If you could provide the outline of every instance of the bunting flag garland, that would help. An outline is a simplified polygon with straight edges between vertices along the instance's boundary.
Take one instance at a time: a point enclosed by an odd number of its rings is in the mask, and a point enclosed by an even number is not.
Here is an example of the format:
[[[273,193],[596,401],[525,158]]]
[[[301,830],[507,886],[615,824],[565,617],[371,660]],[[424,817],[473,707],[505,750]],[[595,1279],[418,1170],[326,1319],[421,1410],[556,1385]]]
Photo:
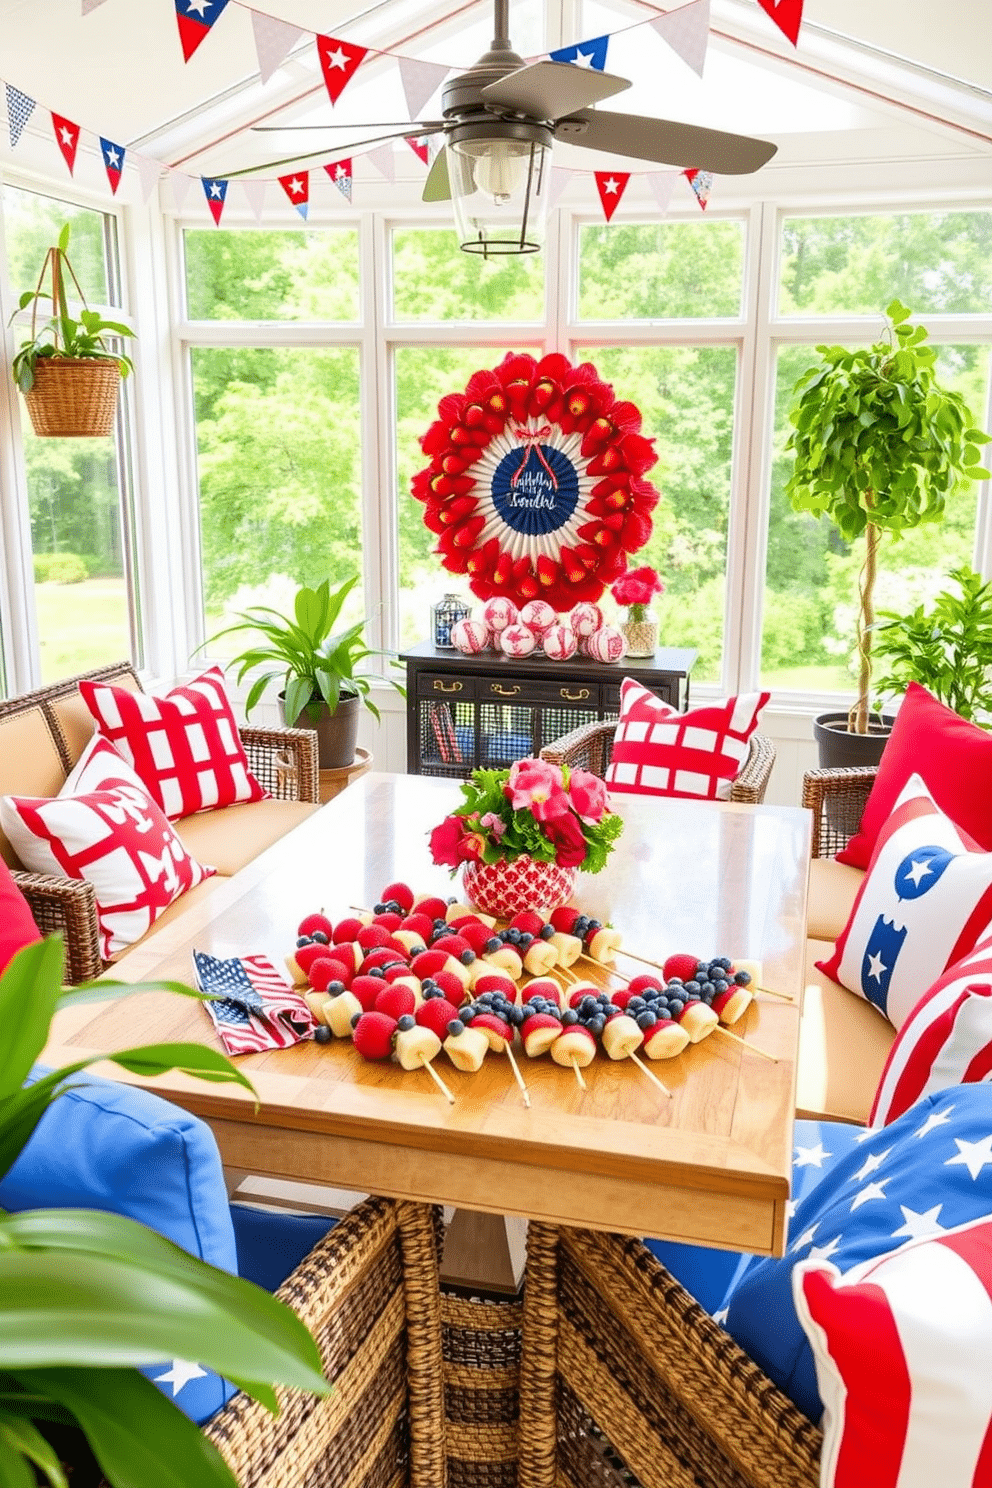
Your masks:
[[[646,180],[654,198],[662,213],[666,213],[670,205],[676,179],[678,173],[671,171],[648,172]]]
[[[107,176],[111,186],[112,194],[116,194],[122,175],[126,153],[125,148],[112,142],[101,136],[100,145]]]
[[[256,221],[261,222],[263,213],[266,193],[266,184],[264,180],[254,179],[245,179],[240,183]]]
[[[103,0],[82,0],[81,7],[81,14],[83,18],[105,1]]]
[[[74,173],[74,166],[80,131],[79,126],[64,117],[52,112],[51,117],[56,140],[69,169],[70,175]]]
[[[708,201],[713,182],[713,172],[691,169],[683,172],[697,198],[701,209],[705,211]]]
[[[400,56],[398,63],[401,81],[410,119],[415,120],[451,70],[442,64]]]
[[[347,201],[351,202],[353,185],[352,158],[348,157],[325,166],[325,171]]]
[[[184,59],[187,63],[207,35],[228,3],[228,0],[175,0],[177,23]]]
[[[411,137],[406,137],[408,144],[425,166],[429,165],[429,151],[426,137],[423,136],[415,138]]]
[[[304,33],[302,29],[280,19],[252,9],[251,14],[256,53],[261,81],[264,85],[282,64],[295,43]]]
[[[547,211],[553,210],[568,184],[571,174],[568,170],[552,166],[548,189],[547,200]]]
[[[134,157],[136,163],[143,203],[147,205],[153,193],[157,188],[163,174],[163,168],[159,162],[148,157],[138,155]]]
[[[573,63],[580,66],[601,71],[605,70],[610,35],[603,35],[570,46],[557,49],[549,53],[551,60],[560,62]]]
[[[217,226],[219,226],[226,199],[228,184],[227,180],[213,178],[201,177],[204,193],[212,216]]]
[[[622,197],[630,178],[630,172],[603,172],[594,172],[597,187],[606,221],[610,221]]]
[[[652,19],[650,25],[687,65],[701,77],[703,73],[710,25],[710,0],[694,0],[688,4]]]
[[[171,171],[169,179],[176,213],[181,213],[188,195],[192,182],[192,178],[178,171]]]
[[[317,35],[316,42],[325,85],[332,105],[336,102],[366,55],[368,49],[324,35]]]
[[[368,152],[364,157],[390,184],[395,183],[395,155],[391,144],[383,144]]]
[[[277,178],[287,196],[305,221],[308,217],[309,199],[309,173],[307,169]]]
[[[35,108],[35,100],[9,84],[6,84],[6,97],[9,133],[11,148],[15,148],[28,121]]]
[[[761,7],[770,17],[788,39],[796,46],[803,13],[803,0],[757,0]]]

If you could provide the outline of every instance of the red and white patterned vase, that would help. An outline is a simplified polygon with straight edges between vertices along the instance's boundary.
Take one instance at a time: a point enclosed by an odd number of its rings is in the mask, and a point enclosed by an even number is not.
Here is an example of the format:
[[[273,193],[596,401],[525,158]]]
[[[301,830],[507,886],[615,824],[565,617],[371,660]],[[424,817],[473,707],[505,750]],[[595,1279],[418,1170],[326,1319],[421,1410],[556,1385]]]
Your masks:
[[[501,860],[494,864],[466,863],[462,871],[463,888],[468,901],[483,912],[499,917],[508,918],[524,910],[535,909],[551,910],[565,904],[572,894],[577,870],[533,859],[525,855],[509,862]]]

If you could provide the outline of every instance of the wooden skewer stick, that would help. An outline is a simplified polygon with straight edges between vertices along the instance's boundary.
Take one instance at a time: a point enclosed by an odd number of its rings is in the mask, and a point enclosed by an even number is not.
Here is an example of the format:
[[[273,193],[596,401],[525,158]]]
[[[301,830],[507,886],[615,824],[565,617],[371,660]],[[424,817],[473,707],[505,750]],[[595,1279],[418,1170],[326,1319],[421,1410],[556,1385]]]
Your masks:
[[[790,995],[771,989],[758,986],[749,986],[747,990],[751,990],[755,993],[759,993],[791,1003],[794,1002],[794,998]]]
[[[712,1032],[721,1034],[750,1051],[758,1054],[771,1062],[779,1062],[777,1057],[758,1046],[753,1044],[733,1033],[723,1025],[718,1024],[712,1028]]]
[[[631,1052],[628,1056],[645,1076],[651,1080],[665,1096],[670,1098],[672,1093],[669,1089],[640,1058],[635,1052]]]
[[[531,1104],[528,1090],[516,1060],[509,1044],[506,1044],[505,1051],[509,1060],[513,1073],[522,1095],[523,1103],[529,1109]]]
[[[557,973],[567,983],[573,983],[579,980],[577,976],[569,969],[559,964],[551,970]]]
[[[587,1088],[580,1066],[573,1058],[570,1062],[574,1072],[577,1082],[582,1090],[586,1092]]]
[[[618,970],[611,963],[599,961],[583,952],[578,959],[586,961],[615,976],[625,983],[629,983],[630,979]]]
[[[427,1071],[450,1103],[455,1104],[455,1097],[453,1093],[433,1067],[432,1063],[423,1055],[421,1055],[421,1061],[422,1065]]]

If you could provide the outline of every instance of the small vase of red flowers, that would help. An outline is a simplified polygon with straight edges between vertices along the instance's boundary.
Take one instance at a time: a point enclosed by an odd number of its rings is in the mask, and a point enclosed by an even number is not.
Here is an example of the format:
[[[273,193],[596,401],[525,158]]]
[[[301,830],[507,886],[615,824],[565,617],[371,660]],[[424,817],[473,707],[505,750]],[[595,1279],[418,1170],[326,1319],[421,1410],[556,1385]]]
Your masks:
[[[645,566],[627,572],[612,585],[611,592],[617,604],[627,607],[627,614],[622,619],[619,627],[627,642],[627,655],[633,657],[653,656],[658,642],[658,621],[649,608],[653,597],[664,592],[664,586],[653,568]]]

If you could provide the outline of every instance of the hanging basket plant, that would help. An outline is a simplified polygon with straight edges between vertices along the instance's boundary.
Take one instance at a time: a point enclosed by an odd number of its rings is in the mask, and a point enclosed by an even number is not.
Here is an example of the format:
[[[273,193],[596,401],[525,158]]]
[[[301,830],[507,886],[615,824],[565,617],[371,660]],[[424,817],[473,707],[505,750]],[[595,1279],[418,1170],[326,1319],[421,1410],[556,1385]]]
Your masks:
[[[134,369],[130,358],[108,346],[106,336],[131,337],[134,333],[123,323],[107,320],[88,307],[67,254],[70,230],[68,224],[62,228],[57,245],[48,248],[35,291],[25,291],[19,300],[19,312],[32,305],[31,335],[19,348],[11,364],[14,378],[24,397],[35,434],[47,437],[100,437],[112,433],[121,378]],[[72,281],[80,303],[78,318],[71,314],[66,289],[67,276]],[[51,303],[51,314],[39,327],[38,316],[39,304]]]
[[[431,463],[413,478],[412,495],[424,504],[424,524],[439,537],[436,549],[446,570],[467,575],[473,592],[482,600],[501,595],[519,605],[540,596],[561,612],[581,601],[593,601],[626,570],[628,556],[648,542],[659,493],[643,476],[658,460],[651,440],[641,435],[641,413],[632,403],[619,401],[589,362],[576,366],[559,353],[541,359],[509,353],[496,368],[473,373],[464,392],[444,397],[438,405],[438,415],[420,441]]]

